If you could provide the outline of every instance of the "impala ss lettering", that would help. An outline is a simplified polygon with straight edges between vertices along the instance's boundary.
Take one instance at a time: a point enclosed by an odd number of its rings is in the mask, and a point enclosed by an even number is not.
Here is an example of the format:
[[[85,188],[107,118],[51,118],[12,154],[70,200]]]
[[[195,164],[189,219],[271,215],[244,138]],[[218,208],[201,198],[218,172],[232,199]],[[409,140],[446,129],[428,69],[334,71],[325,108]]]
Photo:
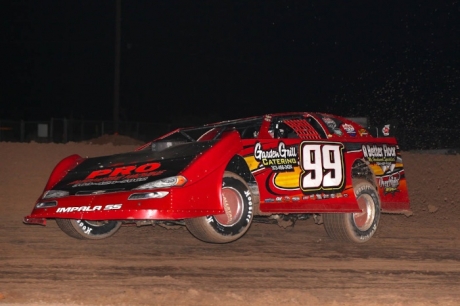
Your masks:
[[[89,212],[107,210],[117,210],[122,208],[122,204],[109,204],[104,206],[89,206],[69,207],[62,207],[57,209],[56,212],[59,213],[83,212]]]
[[[265,166],[271,167],[272,171],[290,171],[298,164],[297,159],[297,154],[296,147],[286,147],[285,142],[279,142],[277,149],[263,150],[261,143],[256,143],[254,150],[254,158]]]

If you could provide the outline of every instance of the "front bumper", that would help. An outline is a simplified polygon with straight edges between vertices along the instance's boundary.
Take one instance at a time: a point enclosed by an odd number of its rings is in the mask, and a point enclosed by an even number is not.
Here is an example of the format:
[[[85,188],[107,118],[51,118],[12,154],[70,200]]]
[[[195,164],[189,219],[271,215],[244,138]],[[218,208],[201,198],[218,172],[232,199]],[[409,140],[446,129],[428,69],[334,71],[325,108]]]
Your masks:
[[[189,188],[172,188],[164,191],[170,192],[163,198],[141,199],[128,199],[134,194],[139,194],[139,191],[127,191],[114,193],[94,195],[76,195],[53,199],[49,199],[55,201],[57,205],[50,207],[38,207],[34,206],[32,213],[24,218],[24,223],[46,225],[46,219],[72,219],[95,220],[175,220],[220,214],[225,213],[221,207],[220,194],[220,190],[214,190],[211,188],[201,188],[198,186],[192,186],[193,190]],[[37,203],[44,202],[40,198]]]
[[[46,218],[36,218],[29,216],[25,216],[23,220],[23,223],[27,224],[31,224],[38,225],[46,226]]]

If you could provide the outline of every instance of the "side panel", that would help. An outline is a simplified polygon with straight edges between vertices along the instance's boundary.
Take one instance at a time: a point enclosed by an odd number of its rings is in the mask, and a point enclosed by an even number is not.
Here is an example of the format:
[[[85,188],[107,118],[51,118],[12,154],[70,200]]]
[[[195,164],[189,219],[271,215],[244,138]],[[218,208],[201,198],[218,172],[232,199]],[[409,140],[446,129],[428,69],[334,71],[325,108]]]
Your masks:
[[[353,190],[352,167],[356,160],[363,160],[375,175],[375,182],[380,195],[383,211],[398,213],[405,212],[410,210],[406,181],[401,156],[395,139],[389,138],[371,138],[369,143],[364,143],[362,139],[354,139],[350,142],[344,143],[331,141],[287,139],[243,140],[245,149],[242,154],[258,183],[260,196],[260,211],[264,213],[311,213],[334,212],[360,212]]]
[[[351,183],[351,173],[348,159],[343,143],[317,140],[283,139],[269,139],[261,141],[244,140],[244,150],[243,155],[259,186],[260,200],[260,211],[264,213],[275,213],[356,212],[360,211],[355,198]]]

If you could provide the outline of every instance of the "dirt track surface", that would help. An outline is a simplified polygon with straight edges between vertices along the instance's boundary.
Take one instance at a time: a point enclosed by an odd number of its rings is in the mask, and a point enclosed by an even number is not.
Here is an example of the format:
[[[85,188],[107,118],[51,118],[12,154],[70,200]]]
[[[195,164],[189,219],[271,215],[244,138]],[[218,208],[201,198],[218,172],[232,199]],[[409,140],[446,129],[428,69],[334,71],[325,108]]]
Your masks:
[[[77,144],[31,144],[0,143],[0,304],[135,305],[420,305],[460,305],[460,155],[439,155],[403,153],[413,214],[410,218],[402,215],[383,215],[376,235],[367,244],[344,244],[330,239],[322,226],[315,225],[313,220],[298,221],[294,227],[284,229],[276,225],[254,223],[245,237],[233,243],[222,245],[207,244],[197,240],[184,229],[167,229],[160,227],[124,227],[113,237],[98,241],[76,240],[61,232],[54,221],[49,221],[47,227],[24,225],[21,218],[30,213],[35,200],[40,194],[53,167],[62,158],[75,153],[85,156],[97,156],[133,150],[133,145],[126,146]]]

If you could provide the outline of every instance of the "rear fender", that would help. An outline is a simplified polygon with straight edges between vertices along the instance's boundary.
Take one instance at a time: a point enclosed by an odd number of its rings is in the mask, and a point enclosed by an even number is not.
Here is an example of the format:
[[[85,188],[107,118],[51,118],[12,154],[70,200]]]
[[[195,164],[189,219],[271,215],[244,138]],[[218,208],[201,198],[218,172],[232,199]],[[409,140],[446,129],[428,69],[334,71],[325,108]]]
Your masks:
[[[399,172],[377,177],[377,185],[382,205],[382,211],[390,213],[403,213],[405,214],[410,213],[410,203],[404,169],[401,169]]]
[[[403,173],[405,169],[401,169],[399,172],[388,175],[378,175],[361,159],[359,159],[354,162],[352,169],[353,186],[356,179],[364,179],[373,185],[378,192],[380,197],[382,210],[383,212],[398,213],[404,213],[410,210],[409,201],[405,179],[401,180],[401,172]],[[399,193],[396,198],[395,193]],[[391,180],[392,176],[395,179]],[[401,184],[405,184],[402,187]]]

